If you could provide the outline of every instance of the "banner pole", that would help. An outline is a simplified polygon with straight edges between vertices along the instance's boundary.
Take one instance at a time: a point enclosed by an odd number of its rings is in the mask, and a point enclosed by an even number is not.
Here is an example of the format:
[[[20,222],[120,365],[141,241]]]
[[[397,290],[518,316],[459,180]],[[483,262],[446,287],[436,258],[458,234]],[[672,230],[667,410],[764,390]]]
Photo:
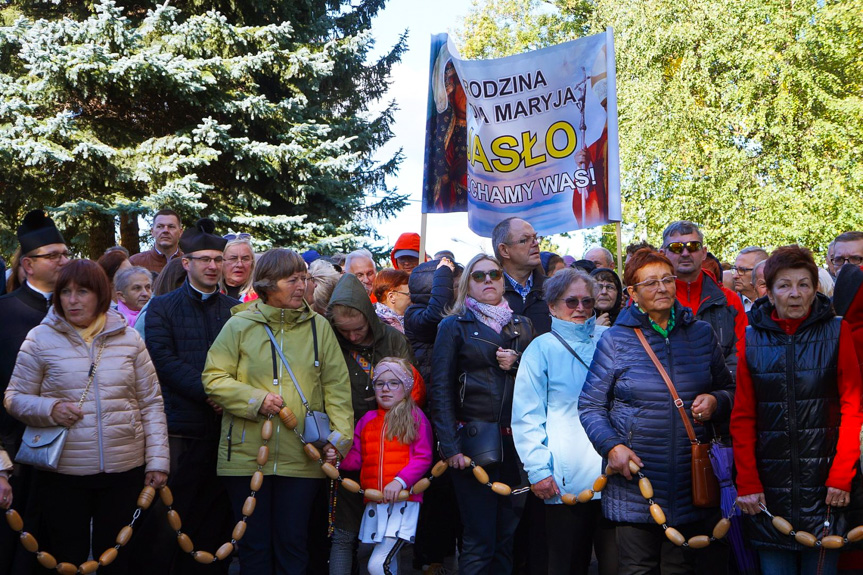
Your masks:
[[[419,262],[421,263],[425,261],[426,249],[425,251],[426,243],[427,219],[427,213],[423,212],[421,215],[420,245],[419,248]]]
[[[615,222],[616,239],[617,247],[617,268],[618,274],[623,274],[622,251],[622,235],[621,222],[617,221],[619,222]]]

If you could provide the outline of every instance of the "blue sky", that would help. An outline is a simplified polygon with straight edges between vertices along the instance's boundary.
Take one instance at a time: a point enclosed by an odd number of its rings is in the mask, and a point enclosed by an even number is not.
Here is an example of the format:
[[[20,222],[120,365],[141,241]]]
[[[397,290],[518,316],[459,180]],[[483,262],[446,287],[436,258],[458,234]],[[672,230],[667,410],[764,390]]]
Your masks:
[[[433,3],[410,0],[390,0],[380,15],[374,20],[372,29],[376,43],[376,51],[382,52],[389,49],[405,29],[409,30],[408,49],[399,65],[394,68],[391,87],[386,102],[395,98],[400,109],[395,114],[394,138],[381,152],[381,158],[388,158],[401,146],[405,157],[398,174],[391,182],[399,191],[410,195],[408,206],[395,216],[375,225],[383,238],[381,244],[391,246],[400,234],[408,231],[419,232],[421,223],[421,195],[425,120],[428,92],[428,70],[430,35],[442,32],[452,32],[459,28],[470,7],[470,1],[440,0]],[[440,249],[451,249],[460,262],[466,262],[480,250],[491,251],[490,241],[474,234],[468,229],[466,213],[454,214],[429,214],[427,252],[431,254]],[[582,234],[577,231],[570,240],[555,237],[555,241],[573,255],[580,257],[584,244]]]

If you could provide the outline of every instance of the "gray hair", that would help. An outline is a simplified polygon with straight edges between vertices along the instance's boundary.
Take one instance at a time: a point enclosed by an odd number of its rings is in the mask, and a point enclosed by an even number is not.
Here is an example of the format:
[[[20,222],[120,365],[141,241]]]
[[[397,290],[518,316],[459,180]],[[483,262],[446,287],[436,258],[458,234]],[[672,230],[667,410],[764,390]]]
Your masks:
[[[857,231],[849,231],[841,234],[835,238],[833,243],[853,242],[863,240],[863,232]]]
[[[543,290],[544,298],[547,303],[551,304],[559,300],[562,296],[572,285],[578,281],[583,281],[587,286],[589,292],[593,295],[595,288],[595,280],[585,272],[581,270],[572,268],[564,268],[551,277],[546,279],[543,284]]]
[[[755,246],[749,246],[744,248],[740,251],[738,255],[744,255],[752,253],[759,254],[760,257],[759,262],[765,260],[770,256],[766,249],[761,247]]]
[[[335,287],[342,275],[334,269],[333,264],[322,259],[317,259],[309,267],[309,274],[316,283],[313,297],[315,301],[309,302],[318,313],[324,315]]]
[[[509,217],[498,223],[494,228],[492,232],[492,242],[493,252],[496,260],[500,263],[501,259],[499,249],[499,245],[508,243],[510,240],[510,231],[512,221],[522,218],[514,217]]]
[[[587,259],[587,254],[591,251],[596,250],[600,250],[603,254],[607,261],[612,262],[612,266],[614,261],[614,256],[611,251],[604,247],[596,245],[586,250],[584,254],[582,259]]]
[[[753,288],[756,287],[756,283],[757,271],[765,265],[767,260],[765,259],[755,264],[752,271],[751,276],[751,284]]]
[[[249,276],[245,283],[240,288],[240,295],[243,296],[248,292],[252,285],[256,263],[257,255],[249,239],[247,238],[237,238],[227,242],[223,251],[223,256],[229,248],[239,245],[244,245],[248,247],[252,255],[252,260],[250,266]],[[224,272],[219,282],[223,289],[227,287]]]
[[[351,252],[346,256],[343,269],[347,272],[350,273],[349,271],[354,260],[361,259],[367,259],[371,261],[376,270],[377,268],[375,262],[374,257],[371,252],[367,249],[362,248]]]
[[[704,235],[696,224],[687,220],[674,221],[666,227],[662,234],[663,242],[663,248],[667,246],[668,240],[672,235],[688,235],[694,233],[698,235],[699,241],[704,241]]]
[[[276,288],[278,281],[289,277],[299,272],[305,272],[307,268],[306,264],[302,257],[293,250],[282,248],[274,248],[265,252],[258,260],[253,277],[253,288],[263,302],[267,304],[268,293]]]
[[[132,282],[133,277],[138,274],[145,275],[152,283],[152,275],[150,271],[143,267],[139,266],[134,266],[119,271],[115,274],[114,281],[114,290],[123,293],[128,289]]]

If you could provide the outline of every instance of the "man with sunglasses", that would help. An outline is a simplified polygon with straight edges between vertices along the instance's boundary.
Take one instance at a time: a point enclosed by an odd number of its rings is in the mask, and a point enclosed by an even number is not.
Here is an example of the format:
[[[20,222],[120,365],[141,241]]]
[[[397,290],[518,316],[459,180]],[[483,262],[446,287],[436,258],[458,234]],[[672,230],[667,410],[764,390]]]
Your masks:
[[[695,314],[697,319],[710,323],[716,333],[725,358],[728,369],[735,377],[738,356],[743,353],[744,340],[747,318],[741,299],[733,292],[726,288],[702,268],[707,253],[702,232],[697,225],[690,221],[683,220],[671,223],[663,232],[663,240],[661,252],[667,256],[675,268],[678,301],[684,306],[690,308]]]
[[[536,336],[551,331],[551,321],[547,305],[542,295],[544,276],[541,270],[541,261],[539,244],[541,240],[530,223],[517,217],[510,217],[497,224],[492,233],[492,243],[495,257],[504,269],[505,284],[504,298],[514,313],[528,317],[532,321]]]
[[[764,248],[751,246],[743,249],[739,253],[732,268],[734,291],[738,293],[747,314],[750,310],[754,302],[758,297],[753,279],[753,271],[758,263],[767,260],[769,256],[767,252]]]
[[[179,246],[179,241],[183,230],[179,215],[171,209],[163,209],[158,211],[154,217],[152,226],[150,231],[154,241],[154,245],[151,249],[131,256],[129,260],[132,265],[144,267],[154,274],[160,273],[170,260],[183,256]]]
[[[209,348],[231,315],[231,309],[239,301],[219,292],[223,266],[223,252],[228,240],[215,234],[215,222],[203,217],[191,228],[185,230],[179,240],[187,280],[180,288],[150,301],[145,319],[146,343],[162,389],[168,426],[171,466],[168,485],[176,497],[174,507],[183,519],[183,529],[202,550],[216,548],[230,535],[233,516],[225,487],[216,475],[216,466],[221,424],[221,409],[205,394],[202,375]],[[165,509],[157,504],[141,529],[156,531],[145,534],[150,538],[158,538],[146,554],[132,563],[140,572],[162,574],[227,573],[227,564],[214,568],[197,563],[169,540],[176,536],[164,527]]]
[[[55,284],[61,270],[69,260],[70,254],[61,233],[43,210],[33,210],[26,215],[17,230],[22,255],[20,264],[26,275],[25,281],[17,290],[0,297],[0,317],[3,321],[3,328],[0,332],[0,396],[4,394],[15,365],[18,352],[29,331],[41,323],[50,307]],[[0,539],[0,573],[29,572],[23,563],[32,564],[32,559],[21,550],[17,535],[8,529]],[[24,425],[6,413],[4,406],[0,405],[0,444],[13,459],[24,429]],[[10,480],[17,510],[24,513],[25,519],[30,526],[36,519],[33,509],[28,510],[23,508],[27,500],[27,490],[30,479],[30,468],[24,465]]]

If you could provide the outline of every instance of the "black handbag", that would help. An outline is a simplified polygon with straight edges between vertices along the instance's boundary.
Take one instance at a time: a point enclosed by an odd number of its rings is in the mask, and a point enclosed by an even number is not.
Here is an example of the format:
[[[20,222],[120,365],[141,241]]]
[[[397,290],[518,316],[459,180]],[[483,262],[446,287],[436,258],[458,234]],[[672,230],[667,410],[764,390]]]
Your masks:
[[[457,432],[461,445],[462,453],[471,458],[477,465],[484,466],[503,461],[503,455],[500,424],[498,422],[472,421],[464,424]]]

